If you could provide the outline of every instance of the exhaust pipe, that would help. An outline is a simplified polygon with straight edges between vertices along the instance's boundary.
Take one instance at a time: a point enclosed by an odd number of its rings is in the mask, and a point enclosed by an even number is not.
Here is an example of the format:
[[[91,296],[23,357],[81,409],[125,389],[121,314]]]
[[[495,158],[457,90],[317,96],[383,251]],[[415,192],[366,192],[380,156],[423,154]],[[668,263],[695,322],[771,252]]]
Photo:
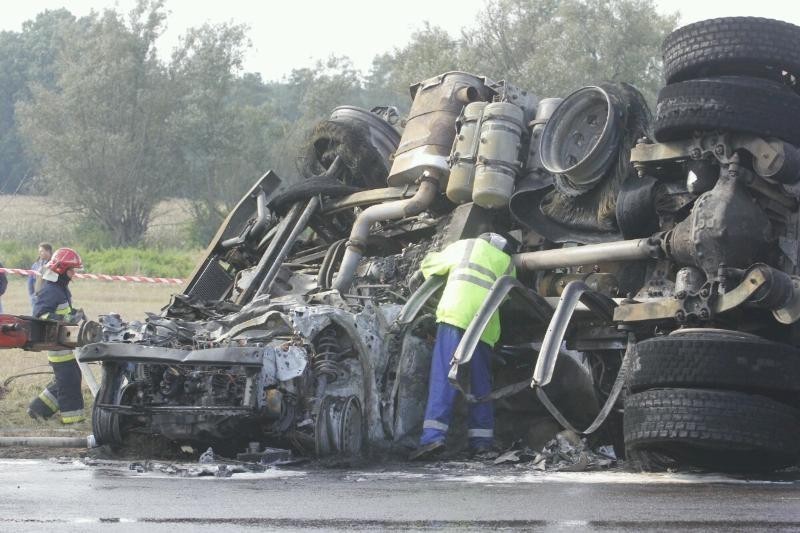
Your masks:
[[[522,253],[512,256],[515,267],[521,270],[546,270],[563,267],[578,266],[602,262],[629,261],[663,257],[658,237],[645,238],[556,249]]]
[[[410,198],[389,203],[376,205],[366,209],[357,217],[352,229],[337,277],[331,287],[343,293],[349,289],[357,267],[366,250],[366,243],[371,225],[376,222],[400,219],[418,214],[425,210],[434,200],[439,189],[439,181],[425,170],[420,180],[417,192]]]

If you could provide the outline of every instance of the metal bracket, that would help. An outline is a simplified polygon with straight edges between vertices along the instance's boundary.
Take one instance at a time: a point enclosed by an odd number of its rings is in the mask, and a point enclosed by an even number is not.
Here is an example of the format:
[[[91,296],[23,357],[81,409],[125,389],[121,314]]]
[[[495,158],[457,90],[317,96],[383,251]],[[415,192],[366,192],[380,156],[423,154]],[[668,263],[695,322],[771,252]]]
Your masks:
[[[593,312],[610,323],[616,305],[614,301],[601,293],[592,290],[582,281],[573,281],[567,285],[553,315],[544,337],[530,385],[536,392],[537,397],[554,418],[565,428],[580,434],[590,434],[597,430],[606,419],[616,402],[626,380],[634,345],[634,336],[629,333],[625,355],[611,391],[603,407],[590,425],[583,431],[576,430],[550,400],[543,388],[551,381],[566,331],[572,316],[579,302],[583,303]]]
[[[565,288],[547,328],[531,381],[531,387],[543,387],[550,382],[565,334],[578,303],[582,302],[593,312],[605,321],[611,322],[614,309],[617,305],[612,299],[601,293],[592,290],[582,281],[571,281]]]
[[[453,355],[448,378],[451,383],[458,387],[458,372],[459,366],[468,363],[491,317],[512,290],[514,296],[521,297],[534,317],[542,322],[548,321],[552,315],[552,309],[545,298],[526,287],[513,276],[502,276],[494,282],[483,304],[468,327]]]
[[[646,164],[674,160],[695,160],[714,158],[722,164],[727,165],[738,150],[744,150],[753,155],[753,169],[763,178],[778,178],[787,161],[787,148],[785,142],[775,138],[763,138],[749,134],[721,132],[708,134],[688,139],[655,144],[639,143],[631,151],[631,161],[637,170],[643,171]]]
[[[777,321],[783,324],[791,324],[800,319],[800,277],[792,276],[791,278],[792,290],[792,295],[787,303],[781,308],[772,311],[773,315]]]
[[[395,321],[397,324],[404,325],[411,323],[428,300],[446,283],[446,276],[431,276],[411,295],[401,310]]]
[[[686,312],[684,300],[676,298],[664,298],[653,301],[628,303],[624,302],[614,310],[614,321],[624,323],[638,322],[652,320],[678,319],[678,312]],[[770,267],[756,266],[749,271],[741,283],[731,290],[712,299],[710,291],[706,298],[710,299],[707,308],[710,316],[729,311],[741,305],[747,301],[763,286],[768,283],[768,275],[761,270]],[[690,304],[689,308],[699,312],[702,308]]]
[[[675,317],[676,321],[681,324],[685,324],[696,321],[706,321],[711,320],[714,316],[714,302],[718,296],[719,292],[719,281],[708,281],[699,291],[681,291],[674,296],[681,304],[681,309],[676,312]]]

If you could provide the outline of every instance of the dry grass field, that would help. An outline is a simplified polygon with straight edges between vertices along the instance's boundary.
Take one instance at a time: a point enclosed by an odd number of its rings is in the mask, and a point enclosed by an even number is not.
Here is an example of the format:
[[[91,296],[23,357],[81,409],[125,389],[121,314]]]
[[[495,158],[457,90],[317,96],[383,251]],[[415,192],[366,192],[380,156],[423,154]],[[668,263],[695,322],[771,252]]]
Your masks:
[[[11,195],[0,195],[0,241],[11,241],[31,243],[34,249],[37,243],[43,241],[52,242],[56,247],[73,245],[80,240],[79,216],[68,211],[66,207],[54,203],[52,199],[41,196]],[[185,234],[183,230],[190,221],[189,203],[182,200],[170,200],[159,203],[154,210],[151,224],[145,237],[144,246],[156,246],[172,248],[183,248]]]
[[[46,353],[27,352],[20,350],[0,350],[0,433],[13,429],[25,429],[32,434],[50,434],[59,432],[61,424],[55,419],[42,424],[30,419],[26,413],[27,404],[51,378],[49,374],[21,377],[15,380],[4,390],[2,385],[9,377],[28,372],[49,372]],[[126,320],[143,319],[146,312],[157,312],[168,303],[171,295],[180,291],[181,286],[83,280],[75,280],[71,285],[74,306],[84,309],[90,319],[109,312],[119,313]],[[24,278],[19,276],[9,276],[9,287],[2,299],[4,312],[12,314],[27,314],[31,311]],[[91,394],[84,384],[84,395],[86,399],[87,416],[90,412]],[[89,421],[72,428],[87,433],[91,432]],[[96,368],[94,374],[100,376]]]

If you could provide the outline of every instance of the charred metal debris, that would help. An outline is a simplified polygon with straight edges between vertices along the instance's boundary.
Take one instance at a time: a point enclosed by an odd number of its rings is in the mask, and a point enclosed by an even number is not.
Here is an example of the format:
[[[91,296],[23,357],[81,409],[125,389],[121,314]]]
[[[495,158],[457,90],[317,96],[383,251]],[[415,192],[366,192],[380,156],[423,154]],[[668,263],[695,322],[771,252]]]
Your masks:
[[[402,122],[393,108],[340,107],[313,131],[301,153],[301,177],[285,183],[271,171],[258,180],[226,219],[182,293],[143,322],[125,322],[116,315],[101,316],[102,341],[81,347],[80,361],[103,363],[103,382],[94,407],[94,430],[97,440],[117,447],[132,433],[154,434],[176,442],[240,451],[251,441],[291,449],[303,455],[354,454],[364,449],[404,451],[416,443],[423,418],[440,280],[422,281],[416,271],[425,253],[489,230],[507,235],[516,246],[517,280],[499,278],[455,355],[450,378],[468,401],[495,401],[498,441],[540,449],[563,428],[575,429],[591,446],[610,445],[648,470],[678,464],[720,469],[773,469],[793,464],[800,453],[798,326],[800,315],[800,188],[800,99],[786,65],[727,54],[679,53],[698,43],[712,50],[735,27],[746,44],[777,30],[800,42],[800,28],[776,21],[737,18],[697,22],[694,34],[680,28],[664,43],[667,70],[676,73],[661,93],[654,118],[639,91],[627,84],[598,83],[561,98],[543,98],[513,85],[462,72],[447,72],[411,86],[411,111]],[[500,307],[503,334],[494,363],[495,392],[482,399],[470,395],[462,368],[489,315]],[[779,53],[796,58],[800,46]]]

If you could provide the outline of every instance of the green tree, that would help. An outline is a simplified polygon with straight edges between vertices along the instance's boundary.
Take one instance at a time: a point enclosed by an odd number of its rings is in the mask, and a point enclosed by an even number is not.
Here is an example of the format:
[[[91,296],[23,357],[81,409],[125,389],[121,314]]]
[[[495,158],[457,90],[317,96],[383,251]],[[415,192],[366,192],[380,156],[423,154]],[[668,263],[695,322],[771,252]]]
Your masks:
[[[30,190],[32,177],[36,174],[37,163],[32,154],[25,153],[17,125],[15,107],[18,102],[28,99],[30,95],[29,84],[37,83],[52,89],[55,85],[55,60],[58,50],[62,45],[61,35],[66,27],[75,25],[76,19],[66,8],[39,13],[35,19],[24,22],[21,32],[0,31],[0,192],[15,192],[19,190]]]
[[[264,112],[269,118],[266,134],[269,139],[266,152],[268,168],[274,169],[287,185],[300,178],[298,168],[302,163],[300,158],[304,155],[308,135],[316,123],[329,117],[334,108],[341,105],[365,106],[365,96],[360,73],[352,67],[350,60],[344,57],[331,57],[324,61],[318,61],[314,68],[294,69],[279,89],[275,86],[275,98],[265,105]]]
[[[292,71],[288,81],[297,103],[297,114],[300,118],[315,120],[326,117],[334,107],[345,104],[352,105],[361,105],[364,95],[360,72],[354,68],[349,58],[332,56],[324,61],[318,61],[313,69],[297,69]]]
[[[424,22],[422,28],[412,33],[409,43],[405,47],[397,48],[391,52],[378,55],[373,61],[372,69],[366,79],[367,98],[371,105],[396,105],[406,113],[411,103],[409,87],[418,82],[448,71],[466,69],[460,58],[463,48],[460,43],[440,27]]]
[[[207,241],[243,192],[259,173],[263,158],[247,151],[248,136],[252,135],[251,106],[231,98],[248,43],[245,26],[229,24],[207,25],[190,29],[182,39],[181,46],[174,52],[170,68],[172,80],[179,94],[179,112],[176,118],[179,150],[182,155],[182,184],[186,196],[191,200],[196,238],[201,241]]]
[[[67,206],[83,214],[106,230],[116,245],[137,243],[147,229],[153,208],[173,186],[170,181],[175,159],[172,131],[174,100],[166,71],[157,58],[155,43],[161,31],[165,17],[162,1],[140,0],[126,21],[115,11],[107,10],[101,14],[93,13],[83,21],[83,30],[72,28],[64,33],[63,47],[56,61],[57,73],[55,89],[40,83],[32,86],[32,99],[17,106],[22,131],[32,151],[42,159],[42,172],[50,192]]]
[[[652,103],[662,82],[660,46],[664,38],[677,24],[678,14],[660,15],[656,10],[654,0],[488,0],[485,12],[479,16],[474,27],[463,31],[464,64],[495,79],[504,79],[535,92],[540,96],[562,96],[582,86],[605,81],[626,81],[638,87]]]

